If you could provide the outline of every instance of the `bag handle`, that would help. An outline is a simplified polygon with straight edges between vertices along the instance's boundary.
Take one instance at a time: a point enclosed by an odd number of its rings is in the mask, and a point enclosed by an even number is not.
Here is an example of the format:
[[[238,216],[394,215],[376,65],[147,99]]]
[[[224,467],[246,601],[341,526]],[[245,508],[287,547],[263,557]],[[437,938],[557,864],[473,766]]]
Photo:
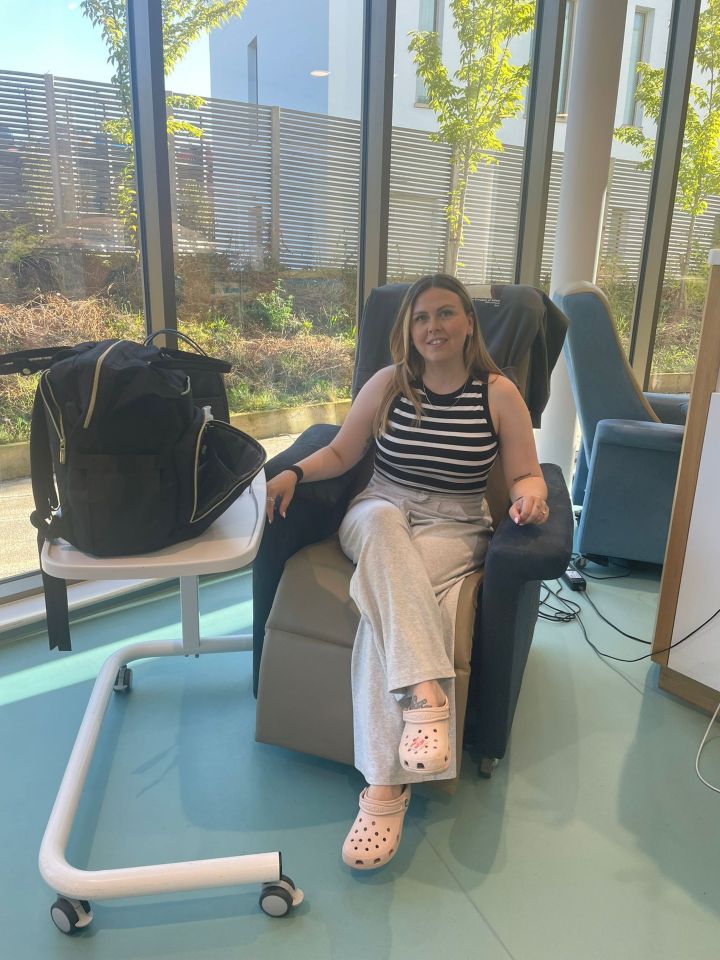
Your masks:
[[[152,345],[154,338],[162,334],[175,336],[190,345],[200,354],[206,357],[208,356],[207,354],[195,341],[185,334],[177,330],[169,328],[164,328],[164,329],[156,331],[150,335],[145,339],[144,344],[146,346]]]

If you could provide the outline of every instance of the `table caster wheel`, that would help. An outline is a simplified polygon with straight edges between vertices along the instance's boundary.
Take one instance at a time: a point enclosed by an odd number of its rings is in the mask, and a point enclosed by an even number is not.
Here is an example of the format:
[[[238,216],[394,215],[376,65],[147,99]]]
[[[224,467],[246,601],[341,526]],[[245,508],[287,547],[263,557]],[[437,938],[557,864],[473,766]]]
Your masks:
[[[62,897],[58,897],[50,910],[51,919],[57,928],[64,934],[71,935],[89,925],[93,918],[91,906],[89,902]]]
[[[299,906],[304,898],[302,891],[298,889],[290,878],[283,874],[279,881],[264,884],[259,900],[260,907],[268,916],[279,917],[286,916],[292,908]]]
[[[123,666],[118,671],[113,688],[114,691],[120,693],[128,693],[132,688],[132,670],[127,666]]]

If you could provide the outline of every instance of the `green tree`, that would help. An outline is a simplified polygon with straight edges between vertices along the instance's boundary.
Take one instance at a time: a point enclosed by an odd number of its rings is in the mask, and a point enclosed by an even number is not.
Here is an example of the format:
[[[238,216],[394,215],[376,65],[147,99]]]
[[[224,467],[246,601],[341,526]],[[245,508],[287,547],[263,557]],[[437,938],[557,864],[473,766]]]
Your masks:
[[[707,209],[707,196],[720,194],[720,0],[711,0],[699,18],[695,57],[696,76],[701,82],[691,82],[677,184],[676,203],[690,218],[686,245],[681,266],[681,280],[680,301],[682,307],[686,306],[686,281],[690,273],[695,225],[698,217]],[[636,97],[646,117],[657,124],[660,116],[665,71],[640,61],[637,66],[638,78]],[[655,150],[655,138],[646,136],[640,127],[624,126],[615,130],[615,137],[622,142],[631,144],[639,149],[643,158],[639,164],[640,169],[648,169],[652,166]]]
[[[469,221],[464,212],[469,178],[477,169],[479,163],[490,165],[498,163],[497,154],[504,150],[497,134],[503,121],[516,115],[523,105],[523,93],[530,76],[530,64],[514,65],[511,61],[509,46],[512,39],[525,33],[533,27],[535,3],[524,0],[451,0],[450,4],[459,45],[460,63],[452,77],[443,63],[439,37],[436,32],[413,32],[409,46],[419,75],[425,84],[429,104],[437,116],[439,132],[430,134],[432,141],[448,143],[452,152],[452,186],[446,213],[448,224],[448,241],[445,269],[454,274],[457,268],[459,250],[463,243],[463,228]]]
[[[82,0],[81,7],[83,12],[101,31],[108,50],[108,61],[116,69],[111,81],[118,87],[123,114],[119,119],[104,121],[102,128],[114,141],[129,148],[130,156],[119,175],[118,190],[119,214],[132,238],[136,239],[137,223],[134,156],[133,152],[132,107],[127,39],[126,0]],[[161,0],[162,9],[164,70],[166,77],[183,58],[195,40],[243,12],[248,0]],[[176,116],[175,111],[180,108],[198,110],[204,102],[203,98],[189,95],[167,94],[167,131],[171,137],[182,131],[199,138],[203,132],[201,128]]]

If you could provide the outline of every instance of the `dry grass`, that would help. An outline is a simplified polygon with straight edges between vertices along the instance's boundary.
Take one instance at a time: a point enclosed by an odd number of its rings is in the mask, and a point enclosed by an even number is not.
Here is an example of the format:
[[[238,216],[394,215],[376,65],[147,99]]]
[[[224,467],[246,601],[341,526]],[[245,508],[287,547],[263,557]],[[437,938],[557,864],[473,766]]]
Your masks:
[[[260,330],[252,338],[244,337],[238,328],[226,322],[204,324],[187,322],[180,327],[210,354],[228,360],[234,366],[226,381],[231,409],[235,412],[266,409],[341,399],[349,396],[355,345],[348,339],[302,332],[290,337],[263,334]],[[106,300],[95,298],[74,301],[57,294],[44,294],[23,305],[11,306],[0,304],[0,353],[35,347],[67,345],[110,338],[122,338],[140,341],[146,336],[142,314],[125,312]],[[0,376],[0,443],[27,439],[36,377]]]
[[[71,300],[59,294],[50,293],[37,296],[26,304],[11,306],[0,303],[0,349],[5,352],[33,347],[68,345],[89,341],[95,341],[112,337],[132,339],[140,339],[145,333],[141,314],[123,312],[109,301],[97,298]]]

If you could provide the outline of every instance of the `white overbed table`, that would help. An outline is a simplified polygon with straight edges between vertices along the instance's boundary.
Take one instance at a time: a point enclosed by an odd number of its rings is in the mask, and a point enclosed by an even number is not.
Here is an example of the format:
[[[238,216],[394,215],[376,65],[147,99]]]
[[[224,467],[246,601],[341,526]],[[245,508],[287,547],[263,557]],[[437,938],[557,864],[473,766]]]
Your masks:
[[[99,558],[85,554],[63,541],[44,544],[41,561],[43,569],[52,576],[70,580],[114,580],[148,578],[180,578],[182,638],[178,640],[137,642],[119,649],[106,660],[96,680],[44,834],[39,855],[40,873],[59,896],[51,908],[51,917],[60,931],[70,934],[87,926],[92,920],[90,901],[253,883],[263,883],[259,904],[268,915],[282,916],[302,901],[302,893],[282,871],[281,852],[275,852],[102,870],[81,870],[66,862],[66,847],[107,706],[113,693],[130,691],[132,675],[128,663],[145,658],[197,655],[204,653],[244,651],[252,648],[251,634],[201,639],[199,623],[198,576],[240,569],[252,562],[257,552],[265,518],[265,477],[262,471],[237,501],[202,536],[150,554],[115,558]]]

